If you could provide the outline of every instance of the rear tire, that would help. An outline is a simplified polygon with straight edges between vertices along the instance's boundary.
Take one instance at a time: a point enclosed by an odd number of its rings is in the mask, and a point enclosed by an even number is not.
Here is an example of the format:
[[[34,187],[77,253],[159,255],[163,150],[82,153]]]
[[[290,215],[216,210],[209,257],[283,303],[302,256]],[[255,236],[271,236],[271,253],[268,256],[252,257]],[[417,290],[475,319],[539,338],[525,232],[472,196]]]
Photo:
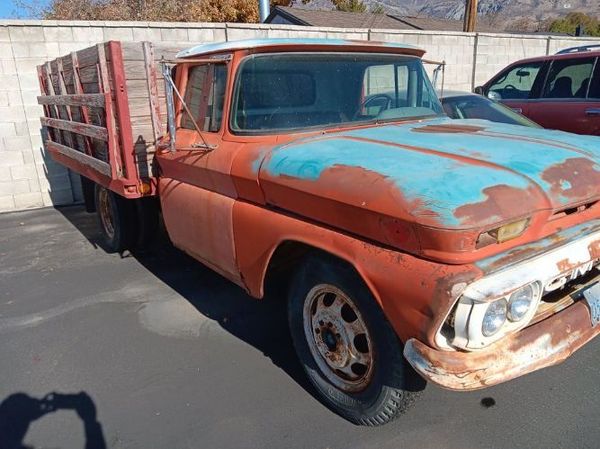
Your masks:
[[[370,426],[378,426],[390,422],[408,409],[424,387],[424,381],[413,370],[403,356],[402,345],[370,291],[350,265],[326,256],[309,256],[293,278],[290,292],[288,314],[290,329],[296,351],[308,377],[325,403],[341,416],[356,424]]]
[[[107,251],[112,252],[121,252],[127,249],[131,249],[136,244],[134,239],[136,224],[136,215],[133,201],[126,199],[99,185],[96,185],[95,194],[95,202],[97,215],[103,238]]]

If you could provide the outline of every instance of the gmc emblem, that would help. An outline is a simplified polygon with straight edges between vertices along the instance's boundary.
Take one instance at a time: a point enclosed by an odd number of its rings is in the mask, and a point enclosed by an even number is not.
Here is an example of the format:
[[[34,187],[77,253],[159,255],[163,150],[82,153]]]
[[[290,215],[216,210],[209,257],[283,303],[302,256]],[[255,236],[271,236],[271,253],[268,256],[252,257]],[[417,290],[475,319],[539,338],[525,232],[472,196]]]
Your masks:
[[[544,288],[545,292],[551,292],[561,288],[571,281],[575,279],[584,275],[592,270],[597,262],[597,260],[592,260],[577,267],[571,271],[563,274],[547,282]]]

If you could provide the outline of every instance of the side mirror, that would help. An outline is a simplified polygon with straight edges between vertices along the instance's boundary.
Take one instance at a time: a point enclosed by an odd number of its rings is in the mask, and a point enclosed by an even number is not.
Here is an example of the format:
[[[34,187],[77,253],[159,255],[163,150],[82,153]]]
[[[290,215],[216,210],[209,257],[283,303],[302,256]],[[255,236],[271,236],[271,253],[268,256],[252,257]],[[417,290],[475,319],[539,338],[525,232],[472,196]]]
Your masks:
[[[487,95],[487,97],[491,100],[495,101],[499,101],[502,100],[502,96],[497,92],[493,91],[489,91]]]
[[[484,91],[482,86],[478,86],[474,88],[474,93],[478,94],[479,95],[484,95]]]

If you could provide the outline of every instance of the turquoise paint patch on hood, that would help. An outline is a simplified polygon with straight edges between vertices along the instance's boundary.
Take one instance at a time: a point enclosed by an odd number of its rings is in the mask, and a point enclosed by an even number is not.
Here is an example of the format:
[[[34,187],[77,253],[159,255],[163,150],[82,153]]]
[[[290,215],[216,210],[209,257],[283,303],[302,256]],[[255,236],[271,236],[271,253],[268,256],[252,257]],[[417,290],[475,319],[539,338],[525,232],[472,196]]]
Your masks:
[[[600,138],[581,136],[476,120],[461,121],[440,118],[420,122],[370,127],[352,131],[330,133],[325,136],[303,139],[275,149],[261,168],[269,177],[288,177],[317,182],[326,170],[344,167],[360,168],[380,175],[390,181],[407,200],[419,202],[436,215],[441,225],[453,228],[465,227],[465,217],[456,212],[462,206],[489,202],[490,189],[502,186],[531,195],[542,200],[546,208],[556,208],[582,199],[567,196],[570,183],[568,179],[558,180],[564,191],[556,191],[557,183],[547,176],[547,170],[574,159],[584,160],[600,173]],[[527,204],[516,201],[512,211],[516,217],[532,213]],[[478,225],[488,225],[509,217],[500,217],[497,210],[480,221]],[[444,130],[444,126],[472,129],[466,131]],[[600,196],[600,186],[591,186]],[[421,212],[407,210],[414,215]]]

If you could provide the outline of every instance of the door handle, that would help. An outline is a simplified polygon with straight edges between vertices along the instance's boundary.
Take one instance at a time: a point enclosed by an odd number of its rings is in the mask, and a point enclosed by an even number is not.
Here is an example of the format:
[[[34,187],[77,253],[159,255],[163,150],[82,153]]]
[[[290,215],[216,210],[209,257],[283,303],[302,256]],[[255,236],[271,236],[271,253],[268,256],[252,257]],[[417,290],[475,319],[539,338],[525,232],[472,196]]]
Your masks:
[[[523,111],[522,108],[510,108],[515,112],[521,114],[522,114]]]
[[[590,108],[592,109],[587,109],[585,112],[586,115],[591,116],[600,116],[600,108]]]

